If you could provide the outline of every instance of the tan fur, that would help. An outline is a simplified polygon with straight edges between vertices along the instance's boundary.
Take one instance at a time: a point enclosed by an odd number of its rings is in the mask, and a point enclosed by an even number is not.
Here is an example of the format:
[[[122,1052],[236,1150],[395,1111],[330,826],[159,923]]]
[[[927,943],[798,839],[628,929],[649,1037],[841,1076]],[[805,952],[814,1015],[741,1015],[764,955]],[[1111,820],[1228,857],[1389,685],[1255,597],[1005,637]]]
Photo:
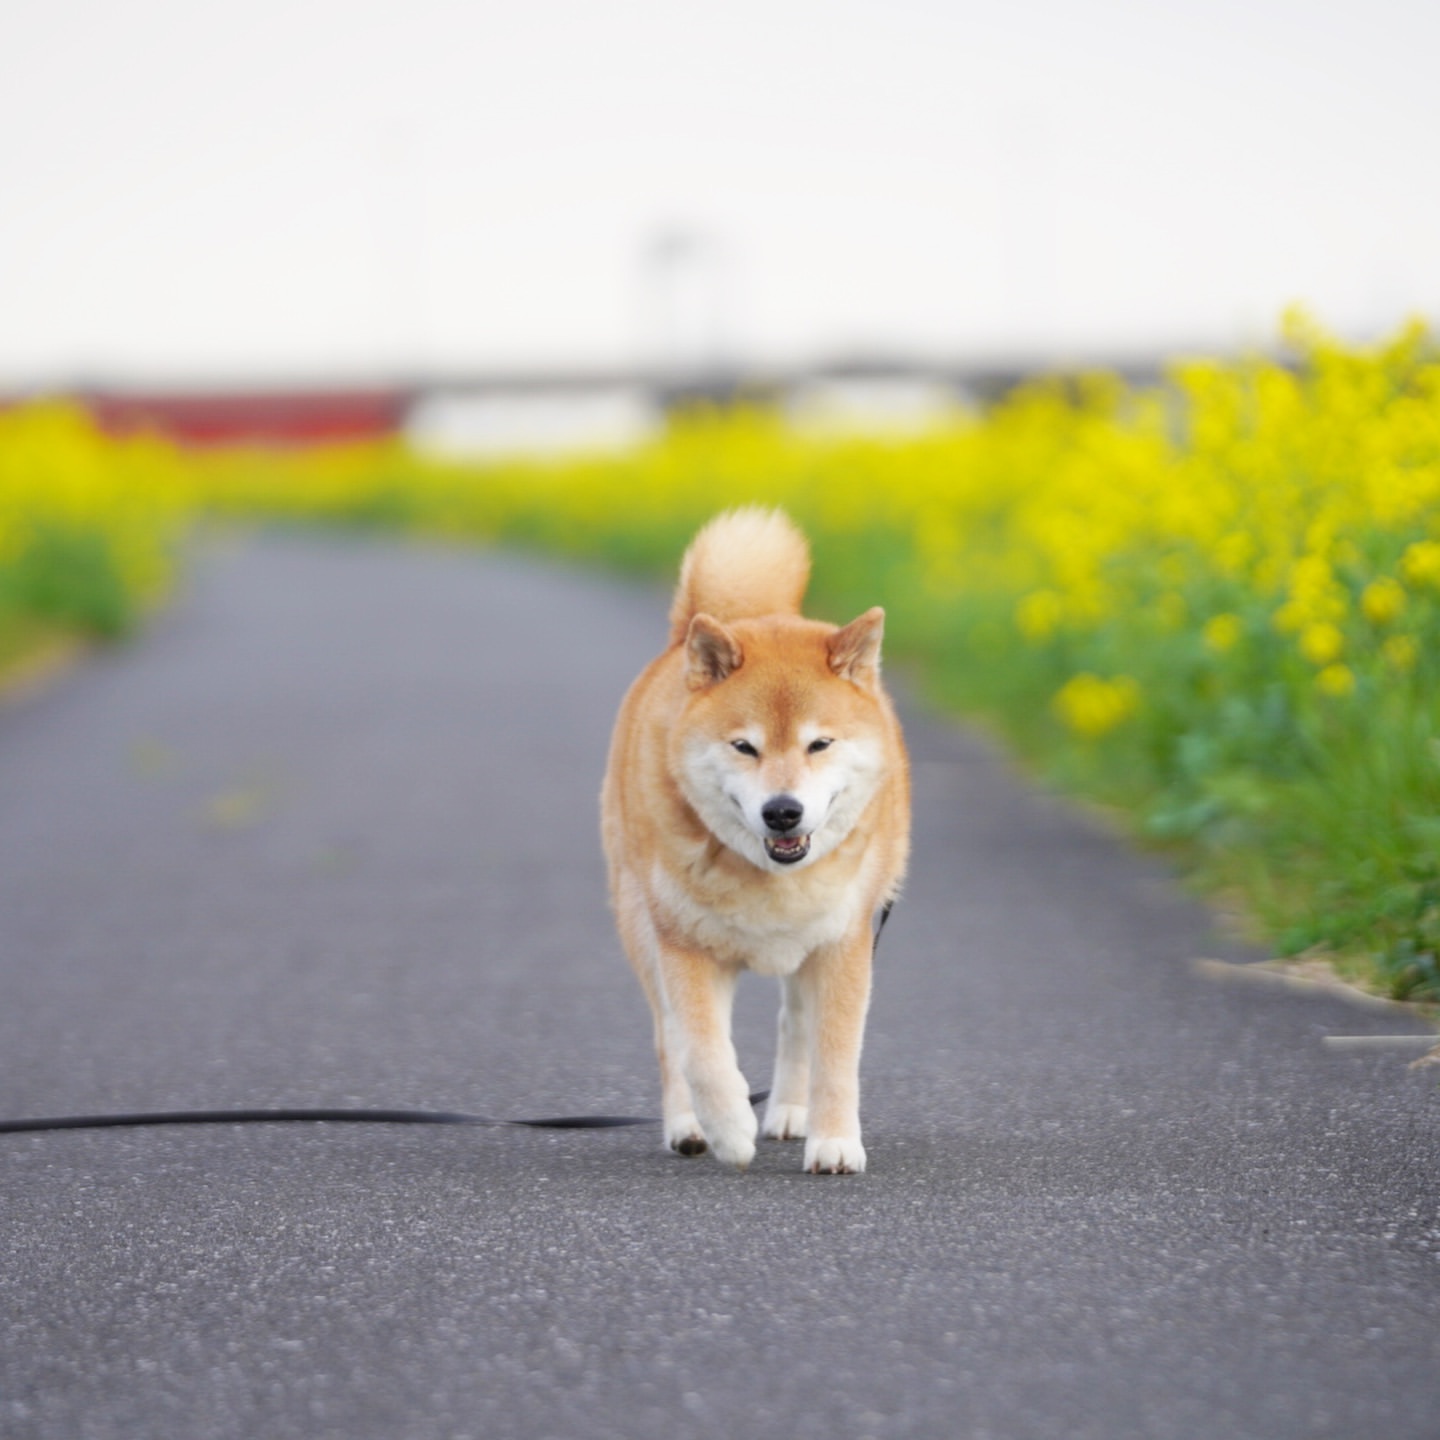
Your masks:
[[[672,646],[684,641],[693,616],[703,612],[722,623],[749,616],[799,613],[809,579],[810,565],[808,541],[781,512],[752,507],[732,511],[712,521],[699,532],[684,555],[670,616]]]
[[[909,772],[900,727],[878,676],[883,612],[875,608],[843,628],[799,617],[810,562],[804,537],[779,513],[744,509],[720,517],[701,530],[684,558],[672,611],[670,647],[639,676],[620,707],[602,793],[602,831],[619,934],[653,1009],[668,1145],[687,1155],[710,1147],[721,1161],[743,1168],[753,1157],[756,1126],[728,1030],[737,974],[746,968],[780,978],[782,993],[777,1059],[764,1133],[778,1139],[806,1137],[804,1168],[821,1173],[859,1172],[865,1164],[858,1114],[858,1065],[870,984],[872,917],[900,886],[908,854]],[[786,803],[804,814],[792,832],[777,834],[768,817]]]

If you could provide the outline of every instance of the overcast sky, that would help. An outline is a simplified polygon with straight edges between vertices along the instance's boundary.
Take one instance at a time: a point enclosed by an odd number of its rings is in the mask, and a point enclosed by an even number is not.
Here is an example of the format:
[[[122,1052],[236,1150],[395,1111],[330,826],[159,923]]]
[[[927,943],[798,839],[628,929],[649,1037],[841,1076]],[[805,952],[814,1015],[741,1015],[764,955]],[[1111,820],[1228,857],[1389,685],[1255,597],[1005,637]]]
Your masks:
[[[685,350],[772,364],[857,352],[1065,357],[1266,340],[1284,303],[1300,299],[1345,333],[1372,333],[1414,310],[1440,315],[1440,5],[1431,0],[1128,0],[726,0],[511,0],[0,0],[0,384],[91,378],[233,379],[378,376],[402,370],[631,363]]]

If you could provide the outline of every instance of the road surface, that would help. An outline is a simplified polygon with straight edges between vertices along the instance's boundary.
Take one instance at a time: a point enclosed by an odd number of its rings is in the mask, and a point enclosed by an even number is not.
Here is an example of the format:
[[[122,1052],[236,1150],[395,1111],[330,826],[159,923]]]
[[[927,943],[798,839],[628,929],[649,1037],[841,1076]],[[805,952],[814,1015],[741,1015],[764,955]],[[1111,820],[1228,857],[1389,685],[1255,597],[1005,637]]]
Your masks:
[[[0,1136],[0,1432],[9,1440],[234,1440],[764,1437],[1425,1438],[1440,1435],[1440,1110],[1436,1072],[1407,1069],[1408,1054],[1327,1049],[1324,1035],[1418,1031],[1415,1020],[1196,974],[1195,957],[1252,960],[1150,860],[1129,854],[1097,821],[1027,787],[973,735],[912,717],[917,806],[913,876],[883,941],[863,1072],[868,1175],[804,1177],[797,1147],[768,1144],[745,1176],[662,1152],[654,1129],[586,1132],[258,1126]],[[331,539],[241,541],[203,561],[188,594],[133,647],[91,660],[40,695],[0,708],[0,1115],[244,1106],[413,1105],[508,1115],[654,1110],[657,1086],[645,1004],[621,957],[604,902],[595,805],[610,721],[623,689],[666,631],[662,593],[509,556]],[[766,1084],[775,995],[758,979],[741,987],[738,1045],[751,1083]]]

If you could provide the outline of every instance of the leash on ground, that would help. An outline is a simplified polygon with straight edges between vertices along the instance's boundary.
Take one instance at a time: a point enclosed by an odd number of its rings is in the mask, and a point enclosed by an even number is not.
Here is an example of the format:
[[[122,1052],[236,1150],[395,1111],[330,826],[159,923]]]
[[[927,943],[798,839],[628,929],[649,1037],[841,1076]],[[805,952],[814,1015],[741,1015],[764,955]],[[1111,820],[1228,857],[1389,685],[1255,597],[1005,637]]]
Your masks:
[[[10,1120],[0,1120],[0,1134],[7,1134],[82,1129],[190,1125],[301,1123],[346,1123],[441,1125],[499,1128],[506,1127],[561,1130],[618,1128],[661,1123],[655,1116],[585,1115],[514,1119],[502,1119],[461,1112],[374,1108],[258,1108],[155,1112]],[[760,1091],[750,1097],[752,1105],[762,1103],[770,1092]]]
[[[283,1124],[296,1123],[397,1124],[564,1130],[621,1128],[662,1123],[656,1116],[588,1115],[503,1119],[468,1113],[416,1109],[307,1107],[303,1108],[257,1108],[145,1112],[0,1120],[0,1135],[105,1128],[131,1128],[188,1125]],[[887,901],[878,914],[872,947],[877,949],[880,935],[893,907],[893,900]],[[752,1107],[768,1099],[768,1089],[750,1095]]]

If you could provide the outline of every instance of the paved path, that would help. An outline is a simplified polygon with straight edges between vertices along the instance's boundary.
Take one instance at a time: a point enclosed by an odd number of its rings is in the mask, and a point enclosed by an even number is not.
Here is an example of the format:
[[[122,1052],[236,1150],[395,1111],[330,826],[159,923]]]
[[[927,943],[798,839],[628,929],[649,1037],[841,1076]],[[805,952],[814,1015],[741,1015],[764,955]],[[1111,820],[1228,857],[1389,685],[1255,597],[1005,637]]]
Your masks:
[[[0,1427],[7,1440],[551,1437],[1067,1437],[1436,1437],[1440,1427],[1440,1251],[1437,1080],[1394,1057],[1327,1052],[1322,1035],[1417,1028],[1336,1002],[1199,979],[1187,963],[1199,954],[1239,957],[1151,863],[1128,856],[1090,821],[1022,787],[973,738],[915,722],[918,804],[914,877],[884,941],[865,1064],[867,1176],[802,1177],[795,1148],[769,1145],[745,1177],[661,1153],[655,1134],[258,1127],[0,1137]],[[235,1105],[390,1104],[517,1114],[653,1108],[656,1088],[645,1007],[614,940],[604,904],[594,805],[610,718],[624,686],[664,633],[663,596],[510,558],[338,542],[250,542],[209,561],[189,596],[134,648],[90,663],[39,698],[0,711],[0,1115]],[[740,1049],[752,1082],[765,1084],[774,997],[758,980],[741,988]]]

